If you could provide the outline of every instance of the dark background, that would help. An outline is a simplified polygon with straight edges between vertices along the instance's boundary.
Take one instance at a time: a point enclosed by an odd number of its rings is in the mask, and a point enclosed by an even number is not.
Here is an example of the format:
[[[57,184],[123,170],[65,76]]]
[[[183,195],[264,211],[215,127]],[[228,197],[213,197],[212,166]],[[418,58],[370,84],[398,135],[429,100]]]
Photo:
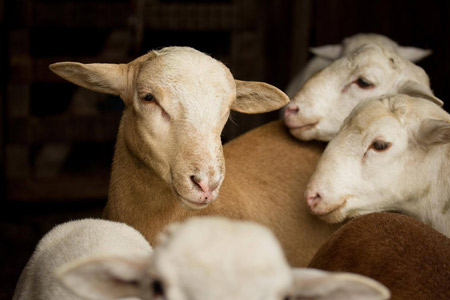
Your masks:
[[[344,38],[359,32],[373,32],[386,35],[401,44],[433,49],[433,55],[419,63],[430,75],[432,87],[438,97],[445,101],[449,98],[448,80],[450,67],[449,48],[449,32],[450,2],[434,0],[399,1],[389,0],[369,1],[347,0],[204,0],[192,1],[170,0],[71,0],[0,0],[0,245],[0,299],[10,299],[17,279],[39,238],[56,224],[70,219],[99,215],[105,202],[114,142],[122,105],[119,98],[85,90],[63,81],[48,70],[49,63],[62,61],[99,62],[126,62],[155,48],[177,45],[191,46],[209,54],[225,63],[237,79],[265,81],[284,90],[290,78],[305,64],[309,56],[307,47],[340,42]],[[223,132],[224,142],[256,126],[278,118],[278,112],[251,116],[234,114]]]

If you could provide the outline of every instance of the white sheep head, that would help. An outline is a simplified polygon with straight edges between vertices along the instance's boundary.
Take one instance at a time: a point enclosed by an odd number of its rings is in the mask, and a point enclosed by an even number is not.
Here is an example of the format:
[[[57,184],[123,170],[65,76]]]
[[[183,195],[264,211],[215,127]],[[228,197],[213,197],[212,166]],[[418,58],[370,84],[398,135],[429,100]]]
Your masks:
[[[442,109],[434,103],[435,99],[433,95],[421,94],[420,88],[413,90],[411,84],[409,92],[417,97],[401,94],[380,97],[366,100],[360,103],[350,115],[335,138],[329,143],[307,187],[306,200],[313,213],[332,223],[367,213],[385,211],[400,211],[424,219],[425,211],[434,210],[431,203],[448,199],[448,195],[434,193],[440,182],[439,177],[447,177],[439,173],[442,168],[442,158],[437,154],[447,150],[443,145],[450,142],[450,116]],[[427,198],[436,198],[429,203]]]
[[[127,64],[85,64],[70,62],[55,63],[50,66],[51,70],[65,79],[83,87],[96,91],[120,96],[126,105],[121,122],[119,136],[122,132],[125,150],[131,153],[137,166],[147,168],[151,174],[155,174],[164,180],[177,196],[179,202],[191,208],[203,208],[217,197],[224,175],[225,170],[220,135],[231,110],[247,113],[260,113],[277,109],[290,102],[285,94],[273,86],[259,82],[235,81],[227,66],[207,55],[188,47],[169,47],[146,54]]]
[[[329,141],[336,135],[344,120],[352,110],[362,99],[399,92],[400,88],[409,80],[429,88],[429,79],[425,72],[407,59],[401,57],[398,52],[375,44],[365,44],[347,55],[335,61],[326,68],[316,74],[307,81],[303,87],[294,97],[285,110],[285,123],[294,137],[303,140],[315,140]]]
[[[348,55],[359,48],[361,46],[365,44],[374,44],[390,51],[397,52],[400,56],[413,62],[417,62],[430,55],[432,51],[428,49],[423,49],[410,46],[402,46],[389,38],[383,35],[372,33],[359,33],[346,38],[339,44],[332,44],[315,47],[311,47],[310,50],[316,56],[332,61]]]
[[[128,297],[135,297],[145,300],[227,300],[231,299],[238,300],[280,300],[289,298],[298,299],[388,299],[389,291],[380,284],[363,276],[343,273],[332,273],[310,269],[292,269],[288,266],[279,244],[271,232],[263,226],[248,222],[234,221],[221,218],[208,217],[206,218],[194,218],[181,225],[172,225],[150,259],[106,257],[93,258],[70,263],[57,271],[57,278],[68,288],[78,295],[88,299],[114,299]]]

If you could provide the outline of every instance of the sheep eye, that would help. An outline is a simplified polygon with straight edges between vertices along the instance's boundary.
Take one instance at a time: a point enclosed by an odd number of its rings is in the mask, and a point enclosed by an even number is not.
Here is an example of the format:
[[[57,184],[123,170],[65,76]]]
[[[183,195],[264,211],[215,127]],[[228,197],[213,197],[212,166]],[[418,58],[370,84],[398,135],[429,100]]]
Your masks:
[[[143,100],[148,101],[152,101],[154,98],[155,97],[151,94],[149,93],[145,95],[143,99]]]
[[[164,289],[162,283],[158,280],[156,280],[152,282],[152,287],[151,287],[153,292],[153,296],[156,297],[163,297],[164,295]]]
[[[374,150],[379,152],[387,150],[391,145],[392,144],[388,142],[378,141],[380,140],[375,140],[372,144],[370,148],[374,149]]]
[[[364,78],[363,77],[359,77],[356,81],[356,83],[360,88],[365,89],[371,88],[374,87],[374,84],[370,82]]]

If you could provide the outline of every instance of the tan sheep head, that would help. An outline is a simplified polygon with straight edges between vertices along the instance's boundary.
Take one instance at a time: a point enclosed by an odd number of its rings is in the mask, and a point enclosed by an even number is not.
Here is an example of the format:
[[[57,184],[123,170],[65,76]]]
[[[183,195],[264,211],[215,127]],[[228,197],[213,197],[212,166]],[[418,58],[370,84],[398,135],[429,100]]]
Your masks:
[[[146,54],[127,64],[85,64],[70,62],[55,63],[50,66],[51,70],[65,79],[83,87],[96,91],[120,96],[126,105],[119,130],[119,138],[122,133],[125,150],[134,157],[138,167],[148,168],[151,173],[161,178],[174,192],[183,205],[196,209],[205,207],[217,197],[219,189],[224,177],[225,170],[220,135],[231,110],[247,113],[260,113],[277,109],[289,102],[288,97],[275,87],[264,83],[239,81],[234,79],[228,68],[220,62],[194,49],[186,47],[169,47]]]

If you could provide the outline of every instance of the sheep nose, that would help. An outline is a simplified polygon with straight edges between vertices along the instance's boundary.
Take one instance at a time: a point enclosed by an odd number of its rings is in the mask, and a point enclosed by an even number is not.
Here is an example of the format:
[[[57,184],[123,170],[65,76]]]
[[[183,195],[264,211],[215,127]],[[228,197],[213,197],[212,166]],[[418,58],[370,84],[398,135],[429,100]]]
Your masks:
[[[307,197],[307,203],[312,211],[313,210],[314,210],[320,202],[321,201],[321,197],[319,193],[317,192],[310,192],[312,193],[308,193],[306,199]]]
[[[204,202],[208,202],[213,200],[213,196],[212,194],[218,187],[220,183],[220,181],[212,181],[211,183],[207,176],[193,175],[190,177],[195,187],[201,191],[201,195],[200,200]]]
[[[291,104],[287,106],[284,112],[284,117],[288,117],[288,116],[297,114],[299,112],[299,108],[298,105],[292,104]]]

